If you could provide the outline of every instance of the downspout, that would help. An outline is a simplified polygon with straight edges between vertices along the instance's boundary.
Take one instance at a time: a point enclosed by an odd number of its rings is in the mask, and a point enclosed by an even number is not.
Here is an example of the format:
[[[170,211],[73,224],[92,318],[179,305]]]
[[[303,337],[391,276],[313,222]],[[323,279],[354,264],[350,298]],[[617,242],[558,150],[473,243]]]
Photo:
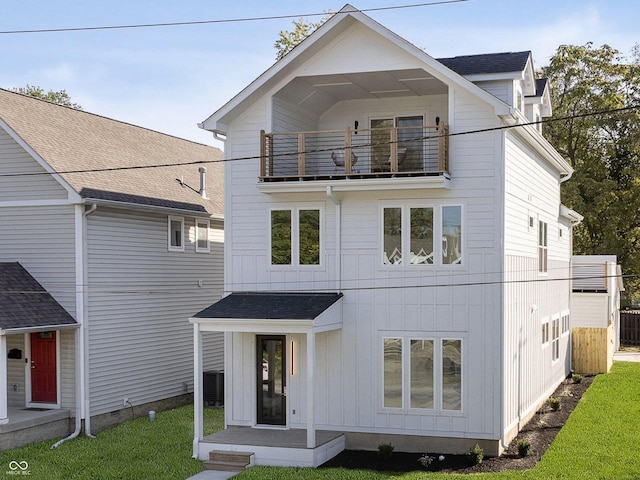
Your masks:
[[[84,233],[85,217],[97,210],[97,204],[93,203],[88,211],[83,211],[83,205],[76,205],[76,244],[76,315],[80,328],[75,331],[75,401],[76,405],[75,426],[75,430],[68,436],[53,444],[50,448],[55,449],[67,441],[78,437],[82,429],[82,423],[84,400],[84,391],[86,386],[84,354],[85,350],[85,327],[86,323],[85,306],[85,294],[83,286],[85,277],[84,272]],[[87,436],[93,437],[87,432]]]
[[[91,438],[96,438],[91,434],[90,421],[90,410],[89,365],[88,315],[85,315],[85,322],[83,322],[81,337],[83,341],[82,350],[82,356],[83,366],[82,379],[84,383],[83,393],[84,397],[82,402],[84,406],[85,432],[85,436]],[[85,212],[82,224],[83,246],[82,254],[83,256],[82,260],[83,268],[81,273],[83,280],[83,286],[87,286],[87,260],[86,243],[87,217],[96,211],[98,205],[94,202],[88,211]],[[86,302],[82,304],[86,313],[87,307]],[[85,289],[85,298],[87,295],[87,290]]]
[[[331,186],[326,186],[326,195],[333,201],[336,206],[336,245],[335,249],[336,261],[336,288],[340,294],[341,293],[342,287],[342,278],[341,255],[341,201],[335,195]]]

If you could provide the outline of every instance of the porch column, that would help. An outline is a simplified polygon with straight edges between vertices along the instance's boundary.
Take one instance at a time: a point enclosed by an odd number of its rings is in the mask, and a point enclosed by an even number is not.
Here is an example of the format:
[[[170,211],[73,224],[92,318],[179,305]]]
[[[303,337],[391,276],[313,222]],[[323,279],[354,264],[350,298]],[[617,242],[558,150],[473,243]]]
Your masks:
[[[314,409],[314,392],[315,354],[315,332],[312,330],[306,333],[307,345],[306,344],[307,353],[307,448],[315,448],[316,443]]]
[[[193,458],[198,459],[199,451],[199,445],[200,441],[203,437],[203,398],[202,391],[203,387],[202,350],[202,343],[201,334],[198,323],[194,323],[194,429],[193,452]]]
[[[8,387],[7,364],[7,354],[6,335],[0,335],[0,424],[4,424],[8,423]]]

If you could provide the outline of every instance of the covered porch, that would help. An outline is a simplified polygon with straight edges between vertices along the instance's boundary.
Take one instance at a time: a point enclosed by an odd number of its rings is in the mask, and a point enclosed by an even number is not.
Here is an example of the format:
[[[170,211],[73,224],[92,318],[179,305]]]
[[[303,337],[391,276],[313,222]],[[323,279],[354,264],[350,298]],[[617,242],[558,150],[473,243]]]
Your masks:
[[[232,294],[195,315],[190,321],[194,326],[194,430],[193,457],[206,461],[210,451],[252,452],[255,465],[317,466],[343,450],[345,443],[344,436],[339,432],[318,431],[316,427],[315,410],[316,334],[342,328],[342,293],[245,292]],[[203,436],[202,332],[225,332],[225,430],[207,437]],[[288,395],[296,398],[296,402],[288,401]]]

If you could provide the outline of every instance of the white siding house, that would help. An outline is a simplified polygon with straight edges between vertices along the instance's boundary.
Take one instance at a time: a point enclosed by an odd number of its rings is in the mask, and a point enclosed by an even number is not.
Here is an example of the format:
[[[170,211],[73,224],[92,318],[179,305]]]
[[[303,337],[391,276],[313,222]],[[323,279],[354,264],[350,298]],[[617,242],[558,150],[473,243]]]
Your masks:
[[[20,315],[18,308],[5,308],[0,317],[0,347],[13,352],[13,358],[1,354],[0,448],[77,431],[83,420],[86,433],[94,433],[131,415],[131,406],[140,414],[189,401],[193,388],[192,332],[187,317],[223,294],[223,178],[221,150],[0,89],[0,264],[11,270],[18,264],[25,270],[23,276],[41,286],[67,314],[57,325],[42,321],[43,315]],[[205,370],[223,369],[223,338],[219,333],[206,338]],[[52,361],[48,373],[40,374],[38,337],[52,340]],[[25,434],[24,407],[46,408],[49,412],[38,412],[41,431]],[[50,396],[40,397],[37,382],[49,382]],[[49,420],[60,420],[60,429],[52,429]],[[9,306],[16,296],[3,291]]]
[[[194,316],[197,393],[200,357],[207,353],[198,340],[203,332],[225,331],[225,431],[204,438],[200,405],[196,404],[194,456],[205,460],[211,450],[253,451],[255,464],[317,466],[343,448],[372,449],[387,441],[400,451],[464,453],[477,442],[488,455],[498,455],[551,392],[570,373],[569,334],[558,329],[546,340],[542,333],[570,310],[571,226],[582,217],[560,205],[560,185],[573,171],[530,122],[550,112],[546,82],[536,82],[530,51],[435,59],[348,5],[200,125],[226,137],[226,159],[248,158],[225,163],[225,298]],[[282,428],[284,441],[278,448],[263,439],[262,428]]]

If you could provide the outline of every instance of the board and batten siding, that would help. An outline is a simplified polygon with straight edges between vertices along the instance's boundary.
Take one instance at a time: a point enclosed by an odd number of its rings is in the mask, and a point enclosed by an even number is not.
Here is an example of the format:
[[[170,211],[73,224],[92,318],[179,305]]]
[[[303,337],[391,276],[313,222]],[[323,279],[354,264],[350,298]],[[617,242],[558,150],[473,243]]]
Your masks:
[[[3,129],[0,127],[0,201],[39,200],[63,200],[67,198],[67,191],[33,159],[31,155]]]
[[[223,269],[221,232],[211,233],[211,253],[195,253],[195,217],[185,216],[185,252],[169,252],[167,248],[167,215],[161,215],[101,208],[87,218],[88,264],[88,321],[91,416],[121,408],[125,397],[135,405],[192,392],[193,380],[193,328],[188,322],[189,317],[221,298]],[[205,351],[204,370],[223,369],[223,347],[221,335],[211,335],[204,343]]]
[[[571,365],[568,332],[560,335],[559,360],[553,361],[551,351],[552,319],[569,313],[570,281],[571,232],[567,222],[559,219],[560,189],[559,174],[553,171],[523,142],[509,131],[505,136],[505,228],[504,241],[505,255],[504,274],[505,282],[503,375],[505,411],[505,431],[514,436],[513,427],[526,419],[569,373]],[[539,274],[538,249],[539,220],[548,224],[548,272]],[[549,321],[549,343],[542,345],[542,320]]]
[[[495,400],[500,392],[499,374],[500,321],[499,250],[501,244],[499,206],[500,196],[497,156],[500,151],[499,134],[488,132],[472,136],[460,135],[451,140],[451,189],[403,189],[401,178],[394,191],[341,192],[341,275],[344,288],[342,329],[316,335],[315,417],[317,428],[444,436],[498,438],[500,431],[500,414]],[[335,237],[336,207],[324,194],[293,193],[261,194],[256,187],[258,163],[249,161],[226,164],[227,257],[230,261],[225,282],[235,290],[303,290],[332,288],[337,276],[335,269],[336,241]],[[463,339],[463,412],[395,412],[382,408],[382,335],[440,339],[457,338]],[[395,268],[381,265],[381,207],[389,203],[407,206],[463,205],[464,263],[459,267],[435,266]],[[270,266],[269,245],[269,208],[299,207],[320,204],[323,211],[322,266],[301,268]],[[227,405],[226,420],[231,425],[251,425],[255,420],[256,371],[255,334],[231,332],[228,337],[230,369],[226,385],[233,393],[233,405]],[[432,118],[448,105],[448,97],[438,96],[420,103],[414,108],[401,99],[399,112],[392,102],[351,101],[337,104],[321,118],[320,129],[344,128],[356,118],[369,118],[407,113],[422,113]],[[305,371],[306,338],[302,335],[287,335],[287,345],[294,341],[296,374],[289,374],[287,395],[290,426],[304,428],[307,417]],[[261,101],[244,111],[242,120],[230,127],[227,157],[257,155],[260,122],[267,110]],[[453,103],[458,129],[498,126],[493,110],[473,97],[459,93]]]

